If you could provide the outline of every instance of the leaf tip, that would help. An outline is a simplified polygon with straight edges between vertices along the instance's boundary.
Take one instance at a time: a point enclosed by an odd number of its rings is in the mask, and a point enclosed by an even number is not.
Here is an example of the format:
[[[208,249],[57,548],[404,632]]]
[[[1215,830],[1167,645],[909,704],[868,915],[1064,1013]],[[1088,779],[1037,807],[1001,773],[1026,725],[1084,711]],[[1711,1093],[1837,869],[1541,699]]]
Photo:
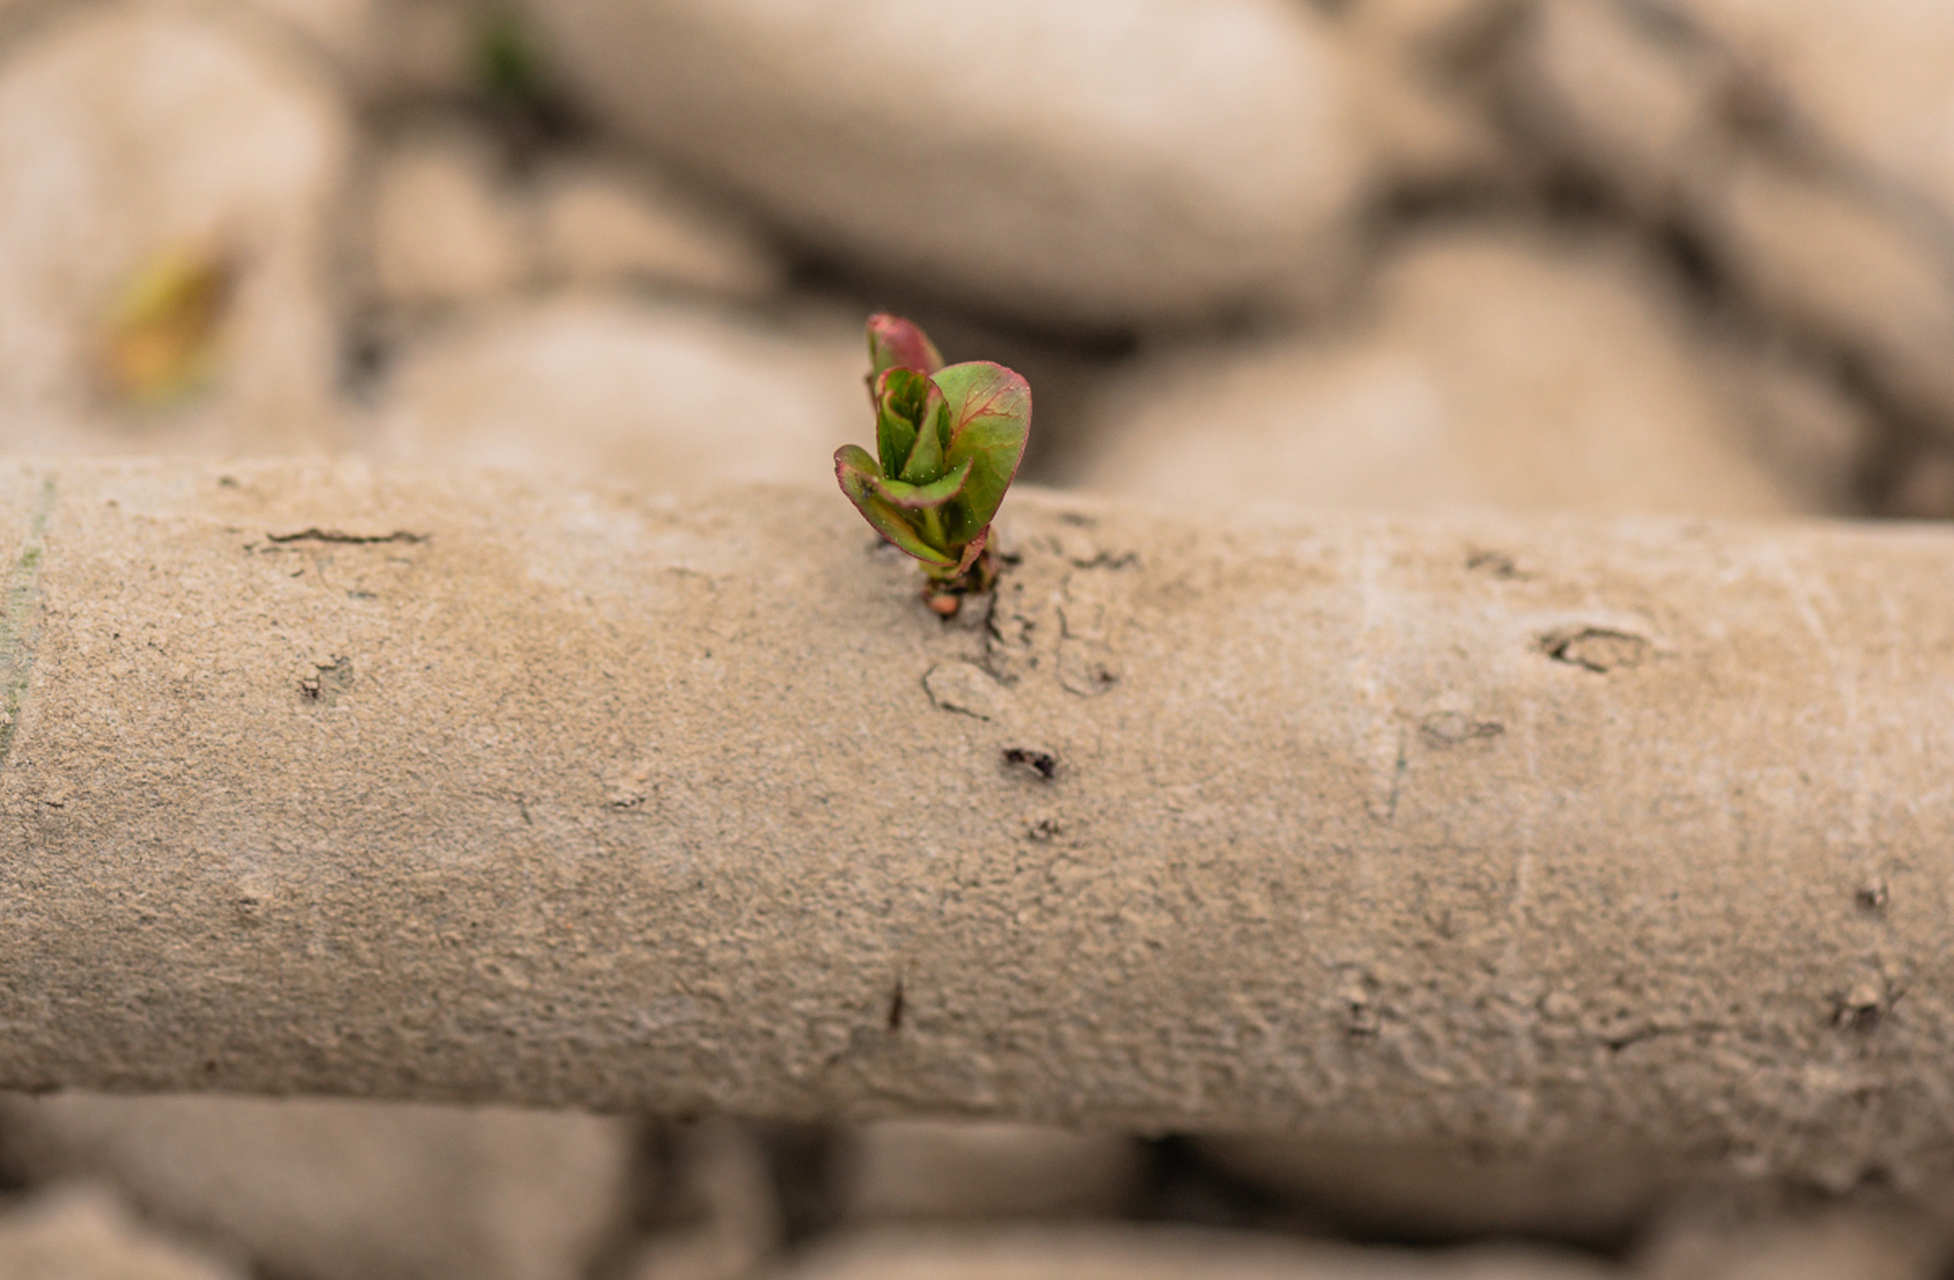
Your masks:
[[[930,374],[943,367],[943,360],[937,349],[921,328],[907,319],[883,311],[871,316],[866,327],[872,369],[870,378],[875,378],[888,368],[899,366]]]

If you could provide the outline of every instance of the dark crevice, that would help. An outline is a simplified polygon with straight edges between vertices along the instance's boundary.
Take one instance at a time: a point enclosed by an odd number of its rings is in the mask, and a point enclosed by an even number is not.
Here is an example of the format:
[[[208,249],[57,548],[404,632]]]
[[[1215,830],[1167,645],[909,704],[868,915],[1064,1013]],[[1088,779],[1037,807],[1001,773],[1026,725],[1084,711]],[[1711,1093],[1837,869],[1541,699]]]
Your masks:
[[[276,544],[286,544],[298,542],[316,542],[333,544],[366,545],[395,543],[418,544],[428,541],[431,535],[399,530],[383,535],[357,535],[335,530],[322,529],[316,526],[292,533],[267,535],[267,541]]]

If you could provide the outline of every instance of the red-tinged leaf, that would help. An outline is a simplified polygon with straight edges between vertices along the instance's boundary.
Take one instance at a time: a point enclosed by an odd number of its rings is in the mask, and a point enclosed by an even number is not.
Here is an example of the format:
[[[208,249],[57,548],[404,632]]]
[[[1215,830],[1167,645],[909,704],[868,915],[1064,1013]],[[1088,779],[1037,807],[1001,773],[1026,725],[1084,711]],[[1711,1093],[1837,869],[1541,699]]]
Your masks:
[[[988,523],[968,543],[964,544],[956,568],[956,574],[960,576],[968,572],[977,561],[986,546],[990,532]]]
[[[973,469],[959,501],[950,507],[951,520],[948,532],[952,545],[975,539],[993,518],[1021,462],[1031,420],[1031,389],[1020,375],[993,362],[972,362],[941,369],[931,379],[942,390],[949,407],[949,439],[945,454],[946,465],[954,467],[970,460]]]
[[[913,557],[939,569],[954,567],[957,559],[930,546],[909,522],[903,511],[880,495],[877,486],[886,482],[872,456],[858,446],[845,445],[835,453],[836,476],[841,489],[871,526],[888,541]]]
[[[972,467],[971,461],[967,460],[963,464],[931,483],[920,485],[878,477],[874,485],[879,495],[896,507],[911,510],[918,510],[940,507],[962,494]]]
[[[926,374],[933,373],[942,367],[943,361],[938,351],[920,328],[906,319],[886,313],[877,313],[868,320],[867,333],[872,368],[870,376],[872,382],[886,369],[899,366],[918,370]]]

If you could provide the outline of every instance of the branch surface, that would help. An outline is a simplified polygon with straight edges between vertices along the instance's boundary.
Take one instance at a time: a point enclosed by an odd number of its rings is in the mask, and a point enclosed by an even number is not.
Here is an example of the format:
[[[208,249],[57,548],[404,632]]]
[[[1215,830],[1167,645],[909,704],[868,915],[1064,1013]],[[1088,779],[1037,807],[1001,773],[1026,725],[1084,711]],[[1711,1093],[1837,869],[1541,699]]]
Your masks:
[[[1925,1176],[1954,1152],[1954,979],[1945,938],[1954,912],[1954,537],[1941,530],[1488,518],[1381,520],[1260,512],[1220,526],[1029,492],[1006,504],[1002,586],[946,625],[918,600],[916,572],[822,487],[651,498],[500,477],[377,475],[353,463],[208,467],[55,461],[0,466],[0,907],[5,913],[0,1087],[329,1093],[786,1115],[982,1113],[1142,1128],[1276,1129],[1376,1142],[1462,1141],[1521,1155],[1599,1140],[1825,1178]]]

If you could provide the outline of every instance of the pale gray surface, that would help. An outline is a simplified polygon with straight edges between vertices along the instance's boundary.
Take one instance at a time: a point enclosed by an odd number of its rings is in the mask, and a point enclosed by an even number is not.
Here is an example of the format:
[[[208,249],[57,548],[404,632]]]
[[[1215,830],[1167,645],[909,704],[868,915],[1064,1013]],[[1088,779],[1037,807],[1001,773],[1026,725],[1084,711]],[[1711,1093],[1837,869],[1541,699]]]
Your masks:
[[[192,1251],[185,1244],[138,1223],[113,1194],[98,1186],[70,1185],[43,1192],[0,1213],[0,1274],[11,1280],[241,1280],[243,1272],[222,1261]]]
[[[1694,231],[1726,286],[1779,325],[1836,344],[1850,355],[1890,405],[1944,431],[1954,418],[1954,384],[1945,354],[1954,337],[1954,238],[1948,234],[1954,150],[1946,145],[1954,19],[1946,6],[1919,0],[1883,0],[1852,7],[1802,0],[1546,0],[1526,6],[1503,56],[1509,114],[1535,142],[1600,180],[1636,211],[1662,224],[1679,221]]]
[[[1427,1252],[1297,1241],[1278,1236],[1172,1227],[1098,1224],[1067,1227],[1024,1227],[927,1231],[883,1228],[844,1233],[814,1249],[806,1258],[772,1273],[786,1280],[1221,1280],[1516,1280],[1606,1280],[1619,1271],[1577,1256],[1526,1247],[1498,1246]]]
[[[916,601],[917,574],[825,489],[742,489],[655,500],[475,476],[389,479],[350,464],[210,468],[13,462],[0,472],[0,546],[20,548],[43,510],[42,552],[14,571],[3,669],[34,661],[0,784],[12,976],[0,998],[0,1085],[294,1091],[824,1115],[983,1113],[1107,1126],[1281,1129],[1380,1139],[1469,1140],[1514,1155],[1621,1141],[1844,1185],[1876,1166],[1904,1187],[1945,1163],[1954,1116],[1949,1090],[1950,697],[1954,538],[1942,530],[1483,519],[1379,521],[1255,510],[1223,529],[1021,491],[1007,503],[1004,545],[1019,550],[994,609],[943,626]]]
[[[1145,1173],[1143,1148],[1129,1135],[992,1121],[887,1120],[846,1130],[840,1163],[841,1213],[846,1220],[1113,1217],[1134,1204]]]
[[[578,1280],[599,1248],[624,1229],[638,1126],[622,1118],[508,1109],[365,1103],[344,1100],[210,1097],[111,1097],[64,1093],[43,1098],[0,1097],[0,1132],[9,1171],[39,1181],[76,1175],[113,1181],[149,1216],[197,1239],[223,1241],[275,1276],[314,1280]]]
[[[1046,322],[1111,326],[1207,318],[1252,303],[1294,303],[1346,268],[1350,230],[1379,158],[1353,131],[1359,94],[1332,25],[1308,7],[1283,0],[1116,0],[994,0],[950,6],[891,0],[814,4],[751,0],[529,0],[530,9],[566,77],[602,117],[669,160],[742,197],[798,239],[881,279],[911,279],[993,313]]]
[[[1659,511],[1730,517],[1779,516],[1825,509],[1852,471],[1855,424],[1828,410],[1820,387],[1809,389],[1819,423],[1815,432],[1742,377],[1769,367],[1702,326],[1658,263],[1622,237],[1570,234],[1523,223],[1443,229],[1406,237],[1385,256],[1355,322],[1248,342],[1211,343],[1138,362],[1097,396],[1087,420],[1094,447],[1077,471],[1082,486],[1126,497],[1223,504],[1255,499],[1355,509],[1416,511],[1451,505],[1602,512]],[[1816,447],[1791,444],[1817,435]]]

